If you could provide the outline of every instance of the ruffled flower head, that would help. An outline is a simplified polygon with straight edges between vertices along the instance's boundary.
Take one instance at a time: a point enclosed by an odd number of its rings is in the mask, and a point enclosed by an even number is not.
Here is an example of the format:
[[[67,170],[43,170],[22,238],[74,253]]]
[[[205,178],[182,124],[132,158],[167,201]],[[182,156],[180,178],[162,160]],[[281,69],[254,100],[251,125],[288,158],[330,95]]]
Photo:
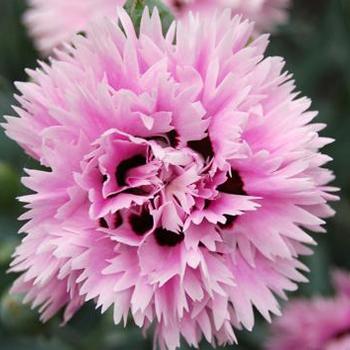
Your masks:
[[[242,15],[256,23],[256,32],[261,32],[272,31],[277,25],[284,24],[287,20],[288,17],[287,10],[290,5],[291,0],[163,0],[179,18],[189,11],[198,11],[208,15],[219,8],[220,9],[230,8],[234,14]]]
[[[350,349],[350,296],[349,291],[350,281],[350,277],[347,272],[337,271],[333,274],[337,295],[333,298],[328,299],[319,297],[309,300],[303,299],[292,301],[287,305],[281,318],[276,320],[272,327],[272,335],[268,342],[267,350],[293,350],[297,349],[304,350],[346,350]]]
[[[28,70],[31,82],[17,83],[19,107],[15,107],[18,117],[7,117],[6,133],[44,166],[46,170],[28,170],[23,182],[33,193],[21,198],[28,210],[21,218],[28,221],[21,230],[27,234],[15,253],[11,270],[20,274],[11,292],[25,293],[25,300],[38,307],[45,321],[64,307],[64,322],[68,320],[84,302],[93,299],[102,312],[113,306],[115,323],[126,322],[129,314],[140,328],[156,325],[155,336],[161,349],[176,349],[180,343],[180,335],[196,348],[203,336],[212,344],[235,343],[234,327],[252,329],[254,324],[253,306],[267,319],[280,312],[276,296],[285,297],[285,291],[295,290],[298,282],[306,280],[299,270],[307,270],[297,256],[311,252],[306,245],[315,243],[305,230],[322,231],[323,219],[333,214],[326,201],[336,199],[327,185],[333,178],[332,172],[322,167],[331,159],[318,151],[332,140],[317,135],[325,125],[310,123],[317,113],[309,111],[310,100],[299,98],[290,75],[282,73],[284,62],[280,57],[263,57],[269,40],[265,35],[251,41],[254,25],[226,11],[211,18],[191,15],[172,25],[164,36],[157,8],[150,17],[147,9],[143,15],[138,37],[126,12],[119,8],[116,20],[101,21],[88,29],[86,36],[76,36],[73,46],[59,52],[49,65],[41,62],[38,70]]]

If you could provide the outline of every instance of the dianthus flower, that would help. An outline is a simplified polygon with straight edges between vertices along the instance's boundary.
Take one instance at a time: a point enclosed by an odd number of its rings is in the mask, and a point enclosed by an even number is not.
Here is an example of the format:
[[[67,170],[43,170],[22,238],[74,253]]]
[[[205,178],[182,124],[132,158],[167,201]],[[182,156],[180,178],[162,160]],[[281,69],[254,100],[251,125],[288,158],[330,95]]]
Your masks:
[[[172,10],[177,16],[181,16],[189,11],[199,11],[203,13],[209,14],[219,8],[221,9],[230,8],[234,14],[242,15],[256,23],[255,29],[258,32],[272,31],[277,25],[284,24],[287,20],[288,17],[287,10],[290,5],[290,0],[163,0]]]
[[[89,23],[103,17],[107,17],[113,19],[115,15],[115,9],[117,5],[123,6],[127,0],[27,0],[29,8],[24,15],[24,22],[28,29],[29,33],[34,39],[36,46],[40,52],[46,55],[51,53],[53,49],[70,40],[75,33],[85,30]],[[217,9],[231,8],[234,14],[241,14],[256,22],[256,30],[259,32],[272,30],[277,25],[286,22],[287,18],[287,10],[290,0],[175,0],[164,0],[164,3],[169,6],[174,13],[178,16],[182,15],[190,10],[209,13]]]
[[[316,297],[310,300],[303,299],[291,301],[287,306],[282,317],[274,322],[272,328],[272,334],[267,346],[268,350],[327,350],[346,350],[350,349],[350,296],[349,291],[350,281],[350,277],[348,273],[337,271],[334,275],[335,284],[337,295],[333,298]]]
[[[262,36],[252,41],[253,24],[232,16],[229,10],[211,17],[191,15],[172,25],[164,37],[157,9],[150,17],[146,9],[142,18],[139,37],[127,13],[119,7],[117,21],[100,21],[88,30],[86,36],[77,36],[72,46],[57,52],[57,57],[36,70],[27,70],[32,81],[17,84],[19,91],[17,117],[7,117],[6,132],[47,169],[28,170],[23,182],[33,193],[21,198],[28,210],[21,218],[28,221],[21,230],[27,234],[16,251],[11,270],[20,274],[11,291],[26,294],[25,300],[39,307],[44,321],[64,307],[64,321],[68,320],[83,303],[93,299],[103,312],[113,305],[115,323],[126,322],[130,313],[138,326],[146,328],[154,323],[156,327],[155,335],[161,349],[174,349],[179,346],[180,335],[196,348],[203,335],[211,344],[235,343],[234,328],[244,327],[251,330],[254,324],[253,306],[269,321],[271,313],[280,314],[276,295],[283,297],[305,279],[300,271],[307,269],[297,257],[310,251],[306,245],[315,243],[305,230],[322,231],[323,218],[334,214],[326,202],[335,198],[327,184],[333,179],[332,172],[322,167],[331,159],[318,150],[332,140],[317,135],[324,125],[310,123],[317,113],[309,111],[310,100],[299,98],[290,75],[282,72],[284,61],[278,57],[263,58],[269,37]]]
[[[53,49],[60,46],[64,43],[68,41],[78,32],[84,31],[89,23],[105,17],[111,18],[115,17],[115,11],[117,6],[123,6],[127,0],[27,0],[28,6],[28,10],[25,12],[23,20],[31,37],[33,37],[36,46],[39,51],[46,55],[51,53]]]

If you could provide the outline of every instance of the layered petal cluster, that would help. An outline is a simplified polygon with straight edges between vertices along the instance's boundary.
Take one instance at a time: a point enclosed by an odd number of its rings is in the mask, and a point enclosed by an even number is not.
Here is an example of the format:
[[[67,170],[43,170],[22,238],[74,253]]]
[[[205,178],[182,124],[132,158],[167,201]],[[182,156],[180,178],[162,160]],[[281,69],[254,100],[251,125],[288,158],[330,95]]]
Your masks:
[[[234,14],[241,15],[255,22],[256,26],[255,28],[257,32],[270,32],[278,25],[285,23],[287,21],[288,15],[287,11],[292,0],[163,0],[173,11],[177,16],[181,16],[190,11],[198,11],[206,14],[210,14],[217,9],[221,9],[230,8]]]
[[[112,18],[115,14],[117,5],[123,6],[126,0],[26,0],[28,5],[28,9],[25,13],[23,20],[28,30],[30,35],[34,38],[37,49],[45,55],[51,53],[54,48],[71,39],[73,35],[80,31],[84,31],[89,22],[94,21],[100,18],[107,17]]]
[[[266,348],[269,350],[292,350],[296,349],[305,350],[346,350],[350,349],[350,297],[348,288],[350,284],[350,277],[348,273],[338,271],[333,274],[337,295],[333,298],[328,298],[317,297],[311,300],[301,299],[290,302],[287,306],[282,317],[274,322],[272,328],[272,335]],[[338,284],[339,280],[342,283]]]
[[[232,16],[229,10],[211,17],[191,15],[172,25],[164,36],[157,9],[150,15],[146,9],[141,21],[140,34],[136,35],[132,22],[124,10],[119,9],[116,21],[101,21],[88,29],[86,36],[76,36],[73,44],[36,70],[28,70],[31,81],[17,84],[19,107],[15,107],[17,116],[7,116],[6,133],[44,166],[47,170],[28,170],[23,182],[33,193],[21,198],[28,210],[22,217],[26,222],[22,229],[26,235],[14,256],[11,270],[21,274],[11,291],[26,294],[26,300],[39,307],[44,321],[64,307],[66,322],[85,301],[94,300],[102,312],[113,306],[115,323],[126,322],[129,314],[137,325],[146,329],[152,324],[156,325],[155,338],[161,349],[175,349],[180,345],[180,336],[196,348],[203,337],[213,344],[235,343],[234,327],[252,329],[254,324],[254,307],[267,319],[280,312],[276,296],[286,297],[286,291],[296,290],[298,282],[307,281],[301,272],[307,269],[298,259],[299,255],[311,253],[308,245],[315,242],[304,230],[322,231],[323,219],[334,214],[326,202],[336,198],[327,184],[333,179],[332,173],[323,167],[330,159],[319,150],[332,140],[317,135],[324,125],[311,122],[317,113],[309,111],[310,100],[298,97],[290,75],[283,73],[284,61],[278,57],[263,57],[269,38],[264,35],[252,41],[253,24]]]

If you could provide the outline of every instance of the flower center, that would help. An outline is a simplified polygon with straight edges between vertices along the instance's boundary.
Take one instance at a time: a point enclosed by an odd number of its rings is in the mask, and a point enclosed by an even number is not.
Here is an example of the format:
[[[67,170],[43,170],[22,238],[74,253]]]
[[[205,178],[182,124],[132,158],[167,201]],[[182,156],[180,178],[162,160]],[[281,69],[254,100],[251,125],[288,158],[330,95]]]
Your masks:
[[[103,228],[109,228],[108,224],[105,218],[100,218],[99,221],[99,226]]]
[[[241,177],[237,171],[232,169],[231,172],[231,176],[222,184],[217,187],[217,191],[229,194],[242,195],[247,195],[247,194],[244,189],[244,185],[243,181]],[[225,215],[226,220],[226,224],[218,223],[218,225],[221,229],[225,229],[232,228],[234,224],[238,217],[239,216]]]
[[[232,169],[231,174],[225,182],[217,187],[217,190],[224,193],[230,194],[243,195],[247,195],[247,194],[244,189],[244,185],[243,181],[241,177],[237,171]]]
[[[111,139],[115,144],[110,155],[111,149],[104,149],[106,156],[100,159],[102,167],[107,174],[101,174],[102,179],[102,196],[97,198],[103,201],[112,201],[106,204],[110,208],[109,213],[99,220],[98,224],[102,228],[113,230],[119,228],[123,223],[123,218],[127,220],[128,230],[139,237],[152,232],[159,246],[170,247],[178,246],[184,239],[184,231],[172,231],[157,224],[148,206],[151,202],[155,210],[165,202],[169,202],[179,219],[179,226],[185,221],[192,207],[196,202],[196,198],[201,196],[197,186],[201,186],[200,178],[210,175],[206,173],[207,166],[215,156],[212,143],[209,135],[200,140],[188,141],[186,147],[179,149],[179,137],[178,132],[174,129],[161,136],[153,137],[138,144],[117,139]],[[236,170],[232,169],[225,175],[225,182],[216,187],[219,193],[231,195],[246,195],[242,178]],[[238,217],[224,213],[226,220],[225,224],[218,223],[218,227],[222,229],[231,228]],[[215,187],[209,189],[214,197],[206,199],[204,208],[207,209],[216,198]],[[127,210],[125,217],[120,214],[122,209]],[[106,181],[114,176],[116,181]],[[165,211],[159,215],[169,215]],[[187,206],[186,212],[182,206]],[[153,230],[154,226],[159,227]]]
[[[214,157],[214,152],[212,146],[211,140],[210,140],[209,136],[208,136],[203,139],[198,141],[192,141],[188,142],[188,147],[190,148],[201,155],[202,155],[203,159],[206,160]]]
[[[146,160],[145,156],[141,155],[136,155],[132,157],[127,159],[126,159],[119,164],[116,170],[115,174],[117,182],[120,187],[127,186],[126,180],[127,174],[128,171],[133,168],[144,165],[146,164]]]
[[[157,243],[161,246],[165,246],[172,247],[176,246],[184,240],[184,233],[182,232],[178,233],[159,227],[154,232]]]
[[[129,218],[129,222],[133,230],[136,234],[141,236],[152,229],[153,225],[154,222],[153,217],[149,212],[149,211],[144,208],[143,208],[140,214],[131,214]]]
[[[166,134],[166,135],[168,139],[170,147],[176,148],[178,145],[178,134],[176,130],[174,129],[170,131]]]

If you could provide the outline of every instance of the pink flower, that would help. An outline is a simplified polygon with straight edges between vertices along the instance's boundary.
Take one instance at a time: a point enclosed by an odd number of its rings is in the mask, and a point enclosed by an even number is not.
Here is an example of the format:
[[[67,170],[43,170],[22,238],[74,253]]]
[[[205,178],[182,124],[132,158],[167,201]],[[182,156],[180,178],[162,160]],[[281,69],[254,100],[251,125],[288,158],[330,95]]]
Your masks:
[[[118,5],[123,6],[126,0],[26,0],[29,7],[24,16],[24,22],[30,34],[35,40],[35,44],[39,51],[46,55],[52,52],[53,49],[70,40],[75,33],[85,30],[89,22],[105,17],[111,18],[115,18],[116,8]]]
[[[228,8],[232,9],[234,14],[240,14],[249,19],[256,22],[256,26],[255,28],[257,32],[271,31],[278,25],[287,22],[287,10],[290,4],[291,0],[163,0],[172,10],[178,17],[189,11],[199,11],[208,14],[212,13],[217,8],[221,9]]]
[[[350,274],[345,272],[341,270],[335,270],[332,275],[333,281],[333,283],[338,293],[347,297],[350,299]]]
[[[36,45],[39,51],[46,55],[52,52],[53,49],[70,40],[75,33],[85,30],[89,22],[106,17],[114,19],[117,5],[123,6],[127,0],[27,0],[29,7],[24,16],[24,22],[28,29],[29,33],[34,39]],[[271,31],[275,26],[286,22],[287,18],[287,10],[290,0],[163,0],[178,16],[190,10],[209,13],[216,9],[231,8],[234,14],[241,14],[256,22],[256,29],[258,32],[267,31]]]
[[[21,218],[27,222],[21,230],[27,235],[16,251],[11,271],[22,273],[11,291],[26,293],[26,300],[39,307],[44,321],[66,305],[65,322],[86,301],[93,299],[102,312],[113,306],[115,323],[126,322],[129,312],[138,326],[147,329],[153,322],[156,326],[156,339],[162,349],[174,349],[179,346],[180,335],[197,348],[203,335],[211,344],[235,343],[234,327],[252,329],[254,323],[253,306],[269,321],[271,314],[281,313],[275,295],[286,297],[285,292],[295,290],[298,282],[307,281],[301,272],[307,269],[298,259],[299,255],[311,253],[307,246],[315,241],[303,230],[322,231],[323,219],[333,214],[326,201],[336,199],[327,185],[333,178],[332,172],[322,167],[331,159],[318,150],[332,140],[317,135],[324,125],[310,123],[317,113],[309,111],[310,100],[297,97],[290,74],[282,73],[284,62],[280,57],[263,57],[269,40],[265,35],[250,41],[253,25],[226,11],[213,17],[189,16],[172,25],[164,37],[157,9],[151,16],[145,10],[138,38],[127,14],[119,7],[117,20],[103,20],[89,29],[86,36],[76,36],[73,46],[57,53],[57,57],[35,71],[27,70],[32,81],[16,84],[22,95],[16,97],[21,107],[14,107],[19,117],[7,117],[6,132],[47,170],[28,170],[22,182],[34,193],[21,198],[28,210]]]
[[[297,349],[304,350],[346,350],[350,349],[350,302],[349,295],[344,294],[342,289],[337,289],[337,296],[329,299],[318,297],[310,300],[302,299],[290,302],[285,309],[282,317],[273,323],[272,328],[272,336],[267,345],[267,350],[293,350]],[[344,283],[347,279],[347,284],[350,284],[349,274],[337,271],[333,276],[337,280],[341,279]]]

